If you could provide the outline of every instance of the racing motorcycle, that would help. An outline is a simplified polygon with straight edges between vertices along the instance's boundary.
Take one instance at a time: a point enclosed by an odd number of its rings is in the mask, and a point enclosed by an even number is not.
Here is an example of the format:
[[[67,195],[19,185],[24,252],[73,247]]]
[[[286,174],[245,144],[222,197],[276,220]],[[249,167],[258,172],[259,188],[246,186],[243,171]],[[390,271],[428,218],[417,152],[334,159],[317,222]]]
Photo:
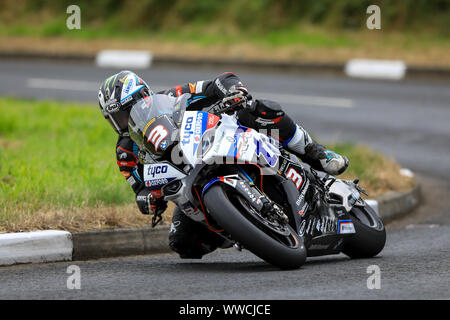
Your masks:
[[[208,107],[207,111],[187,111],[191,95],[185,94],[177,98],[159,94],[143,99],[133,106],[129,119],[129,134],[141,149],[140,158],[144,166],[144,183],[154,193],[159,193],[165,200],[174,202],[184,214],[221,236],[239,249],[245,248],[272,265],[285,269],[299,268],[305,263],[307,256],[313,256],[343,253],[352,258],[374,257],[384,248],[386,237],[385,229],[380,218],[360,195],[366,193],[358,184],[358,180],[351,181],[343,180],[316,170],[281,148],[274,137],[240,125],[236,116],[237,105],[225,106],[220,102]],[[153,226],[160,220],[159,216],[154,218]]]

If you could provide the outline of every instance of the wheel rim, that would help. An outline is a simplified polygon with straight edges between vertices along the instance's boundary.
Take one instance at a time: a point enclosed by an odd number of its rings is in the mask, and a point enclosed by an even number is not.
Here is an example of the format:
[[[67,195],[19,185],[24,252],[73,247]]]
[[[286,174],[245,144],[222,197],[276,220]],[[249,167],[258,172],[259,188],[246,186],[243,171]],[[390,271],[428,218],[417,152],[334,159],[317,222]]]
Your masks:
[[[247,200],[238,194],[233,194],[234,197],[230,197],[226,192],[227,197],[234,206],[249,220],[253,222],[255,226],[256,226],[267,234],[272,238],[284,245],[291,248],[297,248],[299,244],[297,237],[294,235],[292,230],[288,224],[284,226],[270,222],[259,214],[247,201]]]

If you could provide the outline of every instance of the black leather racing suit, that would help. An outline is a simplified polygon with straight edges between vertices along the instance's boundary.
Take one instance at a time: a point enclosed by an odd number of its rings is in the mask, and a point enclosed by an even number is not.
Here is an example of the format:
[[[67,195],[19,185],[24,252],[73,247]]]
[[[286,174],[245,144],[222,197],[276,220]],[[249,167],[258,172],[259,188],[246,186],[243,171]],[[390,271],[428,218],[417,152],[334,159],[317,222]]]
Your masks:
[[[280,143],[314,168],[324,170],[319,160],[326,148],[312,140],[304,129],[294,123],[292,119],[282,111],[281,106],[276,102],[265,100],[255,100],[254,111],[250,112],[248,108],[240,110],[238,114],[239,121],[242,125],[256,129],[265,129],[269,131],[273,129],[278,129]],[[169,237],[170,247],[184,258],[200,258],[205,254],[215,249],[223,243],[223,239],[198,223],[193,221],[176,208],[173,214],[172,223]],[[179,96],[186,93],[191,93],[188,110],[200,110],[224,98],[233,86],[246,92],[246,88],[237,76],[232,73],[224,73],[212,80],[204,80],[173,87],[157,93],[173,96]],[[122,173],[136,194],[136,200],[141,213],[149,214],[146,198],[150,191],[146,189],[142,179],[143,175],[142,171],[143,167],[138,160],[138,146],[127,136],[119,138],[116,148],[117,162]],[[161,197],[160,191],[152,191],[153,197]],[[294,145],[290,146],[289,142],[296,140]]]

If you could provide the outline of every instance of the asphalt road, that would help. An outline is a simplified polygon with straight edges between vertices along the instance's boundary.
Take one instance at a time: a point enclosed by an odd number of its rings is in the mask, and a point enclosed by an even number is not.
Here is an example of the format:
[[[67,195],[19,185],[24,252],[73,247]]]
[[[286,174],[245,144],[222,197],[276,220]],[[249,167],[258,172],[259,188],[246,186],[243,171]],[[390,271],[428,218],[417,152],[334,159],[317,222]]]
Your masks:
[[[200,260],[181,260],[172,254],[111,259],[95,261],[16,266],[0,268],[0,299],[38,298],[59,299],[110,299],[301,299],[305,298],[318,299],[450,299],[450,293],[450,196],[450,124],[450,92],[448,83],[414,81],[388,82],[270,72],[254,72],[247,70],[231,70],[236,72],[257,97],[270,98],[281,102],[285,110],[317,138],[323,141],[350,141],[368,144],[374,148],[394,157],[406,167],[418,173],[424,187],[424,204],[409,216],[388,225],[387,248],[375,259],[351,260],[342,255],[309,259],[301,270],[285,272],[274,269],[247,252],[238,252],[232,249],[216,251]],[[96,68],[89,64],[33,61],[3,60],[0,64],[0,95],[11,95],[41,99],[45,98],[95,102],[98,88],[102,80],[116,71]],[[202,79],[209,79],[226,70],[202,69],[191,66],[182,67],[156,67],[138,73],[157,89]],[[81,268],[81,290],[68,290],[66,268],[73,263]],[[381,289],[367,289],[367,268],[371,265],[378,265],[381,272]]]

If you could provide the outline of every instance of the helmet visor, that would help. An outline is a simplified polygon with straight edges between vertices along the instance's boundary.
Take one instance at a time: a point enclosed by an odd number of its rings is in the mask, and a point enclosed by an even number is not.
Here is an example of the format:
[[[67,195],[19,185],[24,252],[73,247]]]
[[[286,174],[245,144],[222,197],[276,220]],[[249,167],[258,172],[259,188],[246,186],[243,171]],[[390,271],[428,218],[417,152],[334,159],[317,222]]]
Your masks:
[[[116,131],[120,134],[121,134],[125,133],[128,129],[129,110],[118,110],[118,111],[108,114],[107,120],[108,118],[108,120]]]

